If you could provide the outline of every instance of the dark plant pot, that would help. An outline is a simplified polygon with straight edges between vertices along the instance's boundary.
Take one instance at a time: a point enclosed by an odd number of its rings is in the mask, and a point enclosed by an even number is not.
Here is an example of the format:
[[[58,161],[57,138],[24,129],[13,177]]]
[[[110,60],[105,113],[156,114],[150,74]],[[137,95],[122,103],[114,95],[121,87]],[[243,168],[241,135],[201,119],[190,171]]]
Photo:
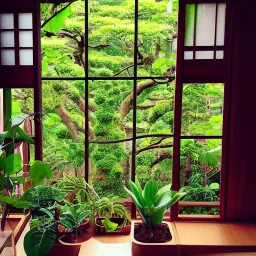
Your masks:
[[[65,245],[58,243],[59,244],[55,243],[48,254],[48,256],[56,256],[60,255],[71,256],[78,256],[78,253],[79,255],[81,245]]]
[[[131,228],[131,226],[130,225],[122,227],[119,226],[122,225],[124,221],[124,218],[110,218],[110,222],[111,221],[118,224],[117,230],[116,230],[112,232],[107,232],[104,226],[104,225],[100,222],[106,218],[102,218],[96,217],[95,219],[95,223],[97,230],[97,234],[102,235],[109,234],[126,235],[130,234]]]
[[[134,228],[136,224],[140,224],[143,222],[139,221],[132,221],[131,230],[132,253],[132,256],[144,256],[157,255],[161,255],[176,256],[177,254],[177,247],[176,236],[173,230],[174,230],[174,224],[167,222],[162,222],[168,225],[170,232],[172,236],[172,240],[168,242],[164,243],[144,243],[137,241],[134,237]]]

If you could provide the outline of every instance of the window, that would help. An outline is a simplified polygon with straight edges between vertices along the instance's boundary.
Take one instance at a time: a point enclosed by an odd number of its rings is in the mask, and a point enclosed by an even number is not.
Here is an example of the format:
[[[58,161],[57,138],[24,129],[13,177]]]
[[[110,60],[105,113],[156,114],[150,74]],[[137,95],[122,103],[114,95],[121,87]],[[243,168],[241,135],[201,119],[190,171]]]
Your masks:
[[[214,183],[221,183],[220,174],[221,151],[225,149],[225,122],[227,115],[225,108],[226,94],[228,90],[226,86],[226,73],[229,55],[228,22],[229,4],[223,1],[204,3],[200,1],[179,1],[179,22],[177,18],[177,2],[166,9],[166,3],[161,1],[101,1],[85,2],[77,1],[56,6],[52,4],[41,4],[42,32],[42,80],[43,102],[40,101],[40,87],[36,87],[38,83],[38,51],[37,32],[31,21],[37,19],[31,9],[20,12],[1,13],[1,70],[8,68],[14,80],[6,87],[15,88],[35,88],[35,111],[43,112],[43,138],[45,159],[56,172],[64,170],[65,174],[82,175],[93,184],[100,195],[118,195],[124,198],[123,183],[137,174],[143,184],[151,177],[155,178],[161,186],[172,182],[172,188],[177,189],[188,184],[193,168],[202,174],[198,175],[204,188]],[[208,191],[212,197],[208,206],[205,200],[198,199],[196,203],[188,201],[172,208],[171,214],[173,220],[179,219],[179,213],[187,213],[186,207],[220,208],[221,193]],[[66,17],[58,29],[51,22],[52,11],[57,19],[58,12]],[[177,22],[179,27],[178,41],[175,47]],[[17,72],[23,76],[22,82],[18,83]],[[215,176],[215,180],[209,181],[209,176]],[[216,214],[220,210],[210,209]],[[210,165],[207,159],[213,157]],[[221,170],[221,176],[226,173]],[[40,148],[38,156],[42,153]],[[3,57],[8,54],[8,58]]]

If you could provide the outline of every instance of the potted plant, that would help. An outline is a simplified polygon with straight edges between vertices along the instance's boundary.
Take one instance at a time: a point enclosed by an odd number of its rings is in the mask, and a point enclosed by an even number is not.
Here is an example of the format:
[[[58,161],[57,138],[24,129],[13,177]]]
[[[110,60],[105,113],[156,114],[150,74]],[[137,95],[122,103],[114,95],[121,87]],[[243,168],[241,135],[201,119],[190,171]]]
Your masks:
[[[164,214],[167,208],[174,204],[183,197],[187,193],[170,190],[171,184],[165,186],[158,190],[157,183],[152,179],[148,181],[143,190],[137,177],[135,177],[135,183],[130,180],[129,182],[130,190],[125,187],[125,189],[131,197],[136,205],[141,217],[142,221],[134,222],[132,224],[131,234],[132,238],[132,255],[137,256],[152,255],[156,254],[161,255],[169,255],[177,249],[172,245],[176,244],[172,240],[172,227],[171,223],[163,222]]]
[[[64,199],[66,195],[57,188],[50,186],[39,185],[26,191],[21,198],[9,198],[11,197],[0,196],[0,201],[1,201],[19,208],[31,210],[33,218],[31,222],[31,230],[25,235],[24,242],[24,247],[28,256],[35,256],[54,255],[60,255],[64,250],[64,255],[69,256],[77,256],[79,252],[81,242],[89,239],[89,235],[84,233],[80,227],[84,220],[90,216],[91,211],[87,210],[88,206],[87,204],[72,204]],[[64,227],[64,230],[59,227]]]
[[[119,198],[117,197],[112,197],[111,199],[107,197],[103,197],[95,203],[96,211],[95,224],[97,228],[97,233],[100,234],[129,234],[131,226],[130,225],[131,222],[130,215],[126,208],[120,203],[119,202]]]

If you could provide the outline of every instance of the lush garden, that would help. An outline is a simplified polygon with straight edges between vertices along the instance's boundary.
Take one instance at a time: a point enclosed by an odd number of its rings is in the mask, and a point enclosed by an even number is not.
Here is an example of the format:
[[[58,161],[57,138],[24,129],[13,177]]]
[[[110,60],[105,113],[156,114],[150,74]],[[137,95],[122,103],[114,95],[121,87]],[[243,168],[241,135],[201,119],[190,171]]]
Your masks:
[[[85,80],[43,80],[42,86],[43,94],[43,126],[44,160],[54,172],[56,180],[64,175],[69,174],[82,177],[84,173],[84,155],[85,123],[89,121],[89,134],[90,142],[89,181],[100,196],[119,196],[125,199],[128,195],[123,188],[130,176],[132,149],[131,141],[101,144],[96,142],[131,138],[133,131],[133,115],[132,106],[133,80],[114,80],[118,76],[132,76],[134,71],[134,0],[99,0],[90,2],[89,29],[89,67],[86,66],[84,37],[85,25],[84,1],[76,1],[69,5],[41,4],[42,32],[42,77],[84,77],[84,70],[88,68],[90,76],[102,76],[113,77],[113,80],[95,80],[89,82],[89,120],[85,120]],[[173,43],[177,30],[177,1],[139,0],[138,68],[138,76],[166,76],[167,80],[137,80],[136,136],[146,134],[163,134],[167,135],[137,139],[136,150],[136,173],[143,186],[151,177],[161,186],[171,183],[172,171],[173,138],[169,135],[173,133],[175,82],[175,47]],[[221,139],[195,139],[191,138],[181,140],[181,164],[180,168],[181,184],[188,193],[184,199],[188,201],[219,201],[219,196]],[[223,84],[185,84],[183,88],[182,135],[187,136],[208,135],[222,135]],[[13,116],[19,112],[28,113],[33,112],[33,96],[31,90],[13,90]],[[217,214],[219,210],[202,208],[182,208],[183,213]]]

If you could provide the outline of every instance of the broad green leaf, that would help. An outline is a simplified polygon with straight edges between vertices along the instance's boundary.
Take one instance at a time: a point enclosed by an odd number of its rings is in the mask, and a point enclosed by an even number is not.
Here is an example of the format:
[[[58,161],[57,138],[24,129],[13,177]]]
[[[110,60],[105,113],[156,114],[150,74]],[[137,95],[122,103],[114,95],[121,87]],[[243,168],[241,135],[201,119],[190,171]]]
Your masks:
[[[44,180],[45,178],[49,179],[52,178],[53,174],[52,170],[51,170],[47,164],[41,161],[37,160],[30,165],[30,167],[29,176],[31,180],[32,181],[33,181],[35,186],[42,185],[43,185]]]
[[[19,114],[19,115],[15,117],[10,120],[11,122],[11,128],[12,130],[16,128],[22,124],[30,115],[26,114]]]
[[[168,191],[170,191],[172,184],[168,184],[166,185],[160,189],[158,191],[156,195],[155,196],[154,202],[158,201],[160,196],[164,193]]]
[[[64,28],[65,22],[68,17],[71,16],[72,12],[71,7],[71,3],[70,3],[67,5],[59,11],[47,21],[42,25],[42,29],[46,31],[51,33],[56,34],[63,28]]]
[[[24,248],[27,255],[28,256],[46,256],[50,250],[54,243],[56,238],[56,228],[57,227],[53,226],[50,229],[49,227],[43,228],[34,228],[29,231],[25,236],[24,241]]]
[[[20,154],[13,154],[9,155],[6,159],[5,164],[5,170],[6,174],[10,175],[15,174],[21,170],[22,168],[22,160]]]
[[[34,140],[20,127],[17,127],[17,132],[20,136],[20,139],[23,141],[30,143],[30,144],[34,144]]]
[[[0,202],[8,204],[20,209],[22,208],[25,209],[29,209],[34,207],[34,204],[29,202],[27,202],[17,198],[5,197],[7,196],[0,195]]]
[[[182,193],[174,191],[168,191],[163,194],[163,195],[155,206],[156,206],[155,211],[157,211],[161,209],[161,208],[165,208],[165,209],[171,206],[177,202],[183,197],[187,194],[184,192]]]
[[[143,192],[143,196],[146,201],[148,206],[150,206],[154,201],[154,199],[156,195],[158,190],[156,182],[153,180],[149,180],[146,184],[144,189]]]
[[[106,230],[106,232],[112,232],[116,230],[118,226],[118,224],[111,221],[107,218],[101,221],[104,226]]]

